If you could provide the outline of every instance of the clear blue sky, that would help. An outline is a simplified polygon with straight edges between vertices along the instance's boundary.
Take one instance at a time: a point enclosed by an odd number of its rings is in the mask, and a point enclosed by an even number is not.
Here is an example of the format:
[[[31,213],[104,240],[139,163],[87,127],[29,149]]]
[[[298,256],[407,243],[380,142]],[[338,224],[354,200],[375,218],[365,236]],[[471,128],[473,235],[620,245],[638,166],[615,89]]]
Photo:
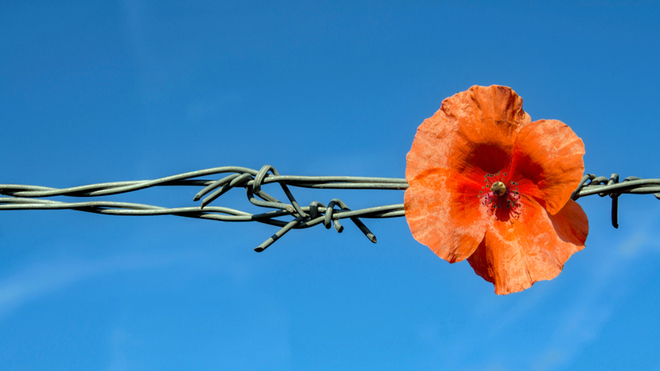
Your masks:
[[[0,182],[63,187],[109,181],[149,179],[210,167],[236,165],[258,168],[269,163],[285,174],[404,177],[406,156],[418,125],[438,109],[444,98],[475,85],[507,84],[519,93],[531,118],[562,119],[586,142],[585,171],[602,175],[660,177],[658,140],[660,120],[660,7],[652,2],[570,2],[546,6],[537,2],[478,3],[446,2],[274,2],[154,2],[126,1],[5,1],[0,6]],[[403,218],[366,221],[380,241],[374,246],[349,222],[342,234],[321,227],[290,233],[261,255],[251,249],[276,231],[276,227],[165,217],[118,217],[67,211],[0,211],[0,368],[4,370],[64,369],[71,370],[338,370],[589,370],[612,369],[660,370],[660,202],[652,196],[622,196],[618,231],[609,224],[609,201],[595,196],[579,200],[590,218],[591,231],[585,249],[572,257],[556,280],[538,283],[524,292],[501,297],[465,263],[449,265],[413,239]],[[403,202],[403,191],[309,192],[299,192],[301,204],[340,197],[353,208]],[[192,207],[193,190],[143,191],[111,199]],[[243,193],[235,191],[215,204],[247,208]]]

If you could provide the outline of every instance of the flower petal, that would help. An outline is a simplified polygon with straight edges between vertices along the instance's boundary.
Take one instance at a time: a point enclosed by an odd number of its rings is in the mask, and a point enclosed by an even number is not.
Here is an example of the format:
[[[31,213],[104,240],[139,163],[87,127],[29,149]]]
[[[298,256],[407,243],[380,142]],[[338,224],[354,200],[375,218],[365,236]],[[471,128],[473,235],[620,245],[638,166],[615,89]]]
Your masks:
[[[587,216],[579,205],[570,199],[556,215],[551,215],[533,200],[525,199],[519,218],[512,223],[495,221],[488,229],[485,238],[474,253],[467,260],[478,275],[495,285],[495,292],[499,295],[522,291],[538,281],[552,279],[560,273],[564,264],[572,254],[582,249],[588,233],[588,223]]]
[[[405,191],[405,215],[412,234],[415,239],[428,247],[440,257],[452,263],[464,260],[471,255],[483,239],[486,229],[485,211],[481,204],[478,195],[481,185],[459,174],[443,169],[438,168],[430,170],[419,175],[410,183],[410,187]]]
[[[584,143],[568,126],[558,120],[540,120],[527,125],[517,133],[513,153],[511,172],[529,180],[528,188],[522,184],[520,191],[533,196],[551,215],[557,213],[569,199],[572,193],[577,187],[584,171],[583,156],[585,152]]]
[[[473,86],[467,91],[458,93],[444,100],[440,109],[431,117],[425,120],[418,128],[411,150],[407,156],[406,177],[409,181],[428,169],[443,168],[463,173],[467,176],[473,178],[469,173],[476,170],[480,174],[497,172],[508,166],[514,142],[515,134],[520,128],[532,121],[522,109],[522,99],[511,88],[493,85],[489,87]]]

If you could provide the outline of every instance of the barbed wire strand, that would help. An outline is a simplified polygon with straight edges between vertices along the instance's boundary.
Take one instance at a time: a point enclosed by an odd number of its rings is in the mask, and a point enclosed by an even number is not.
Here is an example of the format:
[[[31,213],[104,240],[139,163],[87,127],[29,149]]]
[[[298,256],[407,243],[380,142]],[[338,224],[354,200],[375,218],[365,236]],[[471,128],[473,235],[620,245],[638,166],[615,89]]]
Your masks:
[[[292,229],[305,229],[322,223],[328,230],[333,226],[340,234],[343,230],[340,220],[349,218],[371,242],[377,243],[376,237],[360,219],[392,218],[405,216],[403,203],[352,210],[342,201],[336,198],[331,200],[327,205],[317,201],[311,202],[309,206],[300,206],[288,187],[327,189],[380,190],[404,190],[409,186],[405,179],[395,178],[341,176],[301,176],[281,175],[273,166],[265,165],[259,170],[235,166],[219,167],[184,173],[152,180],[109,182],[66,188],[56,188],[32,185],[0,184],[0,198],[0,210],[56,210],[67,209],[101,214],[142,216],[153,215],[169,215],[232,222],[257,222],[281,227],[278,231],[254,249],[260,253]],[[199,206],[167,208],[167,207],[127,202],[101,201],[70,202],[42,199],[46,197],[97,197],[121,194],[161,186],[200,186],[205,187],[192,197],[194,202],[201,201]],[[630,176],[620,183],[618,174],[614,174],[609,178],[585,174],[571,199],[597,194],[603,197],[609,195],[612,199],[612,225],[618,229],[618,197],[622,194],[654,194],[660,200],[660,179],[643,179]],[[256,206],[272,210],[257,214],[221,206],[209,206],[212,202],[232,188],[244,188],[249,202]],[[278,183],[289,201],[284,203],[263,190],[261,186]],[[217,180],[195,178],[230,173]],[[281,220],[288,217],[292,220]]]
[[[619,184],[619,174],[614,173],[608,178],[591,174],[584,174],[578,187],[571,197],[574,201],[581,197],[597,194],[602,197],[609,195],[612,199],[611,216],[612,224],[614,228],[618,228],[618,199],[621,194],[653,194],[656,198],[660,199],[660,179],[643,179],[638,177],[632,176],[626,178]]]

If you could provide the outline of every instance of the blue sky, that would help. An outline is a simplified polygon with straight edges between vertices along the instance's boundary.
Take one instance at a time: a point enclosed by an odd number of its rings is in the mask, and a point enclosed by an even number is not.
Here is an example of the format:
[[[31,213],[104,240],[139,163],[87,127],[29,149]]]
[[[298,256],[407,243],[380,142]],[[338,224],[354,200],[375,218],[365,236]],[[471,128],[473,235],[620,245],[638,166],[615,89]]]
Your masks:
[[[484,2],[288,2],[152,2],[128,1],[4,2],[0,5],[0,104],[2,118],[0,182],[63,187],[110,181],[148,179],[217,166],[233,165],[257,168],[270,163],[283,174],[404,177],[407,153],[418,125],[440,107],[441,100],[473,85],[507,84],[519,93],[531,118],[562,119],[586,142],[585,171],[601,175],[660,177],[657,142],[660,111],[660,7],[652,2],[510,2],[497,6]],[[652,196],[621,196],[619,230],[610,227],[608,200],[593,196],[580,200],[592,226],[586,248],[569,260],[558,278],[502,298],[465,263],[449,265],[413,239],[403,218],[365,221],[379,239],[374,246],[350,223],[342,234],[319,227],[290,233],[260,255],[251,250],[277,230],[271,226],[214,222],[173,217],[117,217],[68,211],[0,211],[0,363],[3,369],[133,370],[218,369],[248,370],[369,369],[535,370],[660,369],[660,291],[660,202]],[[352,208],[403,202],[403,191],[318,191],[295,190],[301,204],[340,197]],[[158,189],[112,198],[171,206],[193,206],[194,190]],[[239,208],[248,208],[244,195],[237,190],[214,203]]]

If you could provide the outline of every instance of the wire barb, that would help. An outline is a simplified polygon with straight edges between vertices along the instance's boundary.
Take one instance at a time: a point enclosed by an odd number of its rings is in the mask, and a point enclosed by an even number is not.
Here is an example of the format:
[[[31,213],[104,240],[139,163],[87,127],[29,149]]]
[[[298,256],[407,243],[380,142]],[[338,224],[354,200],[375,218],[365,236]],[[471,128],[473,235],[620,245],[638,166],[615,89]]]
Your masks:
[[[233,222],[257,222],[281,227],[278,231],[253,250],[262,252],[292,229],[303,229],[322,224],[328,230],[332,225],[339,234],[344,230],[341,219],[350,219],[371,242],[377,243],[376,236],[367,228],[362,219],[392,218],[405,216],[403,203],[352,210],[342,201],[336,198],[331,200],[327,206],[315,200],[307,206],[300,206],[289,187],[324,189],[404,190],[409,187],[405,179],[395,178],[334,176],[299,176],[281,175],[273,166],[265,165],[259,170],[234,166],[219,167],[184,173],[152,180],[113,182],[93,184],[62,189],[30,185],[0,184],[0,198],[0,210],[53,210],[68,209],[101,214],[142,216],[151,215],[171,215],[194,218]],[[609,195],[612,200],[612,225],[617,228],[618,199],[621,194],[653,194],[660,200],[660,179],[643,179],[636,177],[627,177],[619,184],[619,174],[613,174],[608,178],[586,173],[571,197],[574,201],[581,197],[597,194],[602,197]],[[199,206],[169,208],[144,204],[98,200],[79,202],[68,202],[44,199],[48,197],[64,196],[71,197],[95,197],[121,194],[160,186],[187,186],[204,187],[193,198],[194,202],[201,201]],[[267,211],[258,214],[210,204],[233,188],[244,188],[249,202]],[[287,198],[287,202],[281,201],[263,190],[264,185],[278,183]],[[216,180],[198,178],[218,174],[228,174]]]

